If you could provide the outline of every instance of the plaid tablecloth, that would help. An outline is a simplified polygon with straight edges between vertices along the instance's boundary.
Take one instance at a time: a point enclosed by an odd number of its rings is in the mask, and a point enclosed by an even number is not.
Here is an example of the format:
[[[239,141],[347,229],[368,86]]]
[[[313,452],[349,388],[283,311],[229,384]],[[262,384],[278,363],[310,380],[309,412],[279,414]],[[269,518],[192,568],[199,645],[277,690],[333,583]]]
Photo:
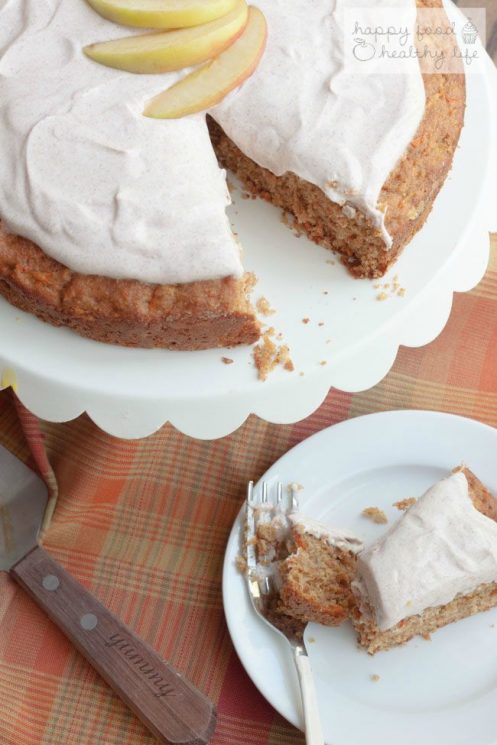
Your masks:
[[[0,442],[43,475],[52,491],[53,519],[45,534],[44,545],[62,565],[216,702],[220,714],[213,745],[289,745],[303,742],[303,735],[278,716],[259,694],[238,662],[224,620],[221,596],[221,567],[229,531],[241,504],[247,479],[258,479],[279,456],[308,435],[345,418],[387,409],[419,408],[453,412],[497,426],[497,235],[493,241],[491,262],[485,278],[472,293],[456,296],[450,320],[439,338],[422,349],[401,349],[392,371],[376,388],[354,395],[332,390],[318,412],[296,425],[277,426],[252,417],[235,433],[218,441],[204,442],[185,437],[169,426],[141,442],[118,440],[100,431],[85,415],[67,425],[39,422],[21,407],[9,390],[0,394]],[[155,741],[51,623],[5,573],[0,573],[0,745],[146,745]]]

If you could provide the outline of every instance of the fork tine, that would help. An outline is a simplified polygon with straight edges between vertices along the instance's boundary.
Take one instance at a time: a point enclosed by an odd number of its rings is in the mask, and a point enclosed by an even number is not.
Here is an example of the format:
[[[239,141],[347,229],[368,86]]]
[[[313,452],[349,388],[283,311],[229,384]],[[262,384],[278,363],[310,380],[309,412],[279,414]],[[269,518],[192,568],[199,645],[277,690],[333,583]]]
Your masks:
[[[257,564],[257,559],[255,546],[251,539],[255,536],[255,532],[256,528],[255,523],[255,517],[253,503],[253,481],[250,481],[247,486],[246,509],[246,558],[248,569],[254,569]]]
[[[282,503],[283,497],[283,486],[282,482],[278,482],[277,487],[277,503],[278,507],[280,507]]]
[[[262,488],[261,501],[263,504],[267,504],[268,500],[268,487],[267,482],[264,481],[262,484]]]
[[[292,511],[297,511],[299,506],[299,503],[295,487],[292,483],[291,488],[291,507]]]

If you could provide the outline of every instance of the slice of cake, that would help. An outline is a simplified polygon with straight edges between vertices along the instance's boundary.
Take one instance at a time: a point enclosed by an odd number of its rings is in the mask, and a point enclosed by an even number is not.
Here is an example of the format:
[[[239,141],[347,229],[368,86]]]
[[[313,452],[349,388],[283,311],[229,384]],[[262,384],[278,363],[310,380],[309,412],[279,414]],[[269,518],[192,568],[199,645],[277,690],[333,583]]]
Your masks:
[[[281,562],[279,567],[281,582],[278,609],[287,615],[305,622],[314,622],[332,626],[338,625],[347,619],[355,606],[354,596],[351,589],[351,583],[356,569],[357,553],[362,547],[361,541],[353,535],[345,531],[330,528],[297,513],[290,516],[293,550],[286,559]]]
[[[261,572],[272,577],[276,594],[270,610],[271,621],[279,627],[298,622],[304,627],[307,622],[315,622],[333,626],[338,625],[348,618],[355,604],[351,583],[355,574],[356,554],[362,547],[361,541],[351,533],[328,527],[299,513],[287,515],[278,513],[269,520],[258,522],[256,534],[256,555]]]
[[[470,470],[463,466],[433,486],[409,508],[392,528],[359,556],[357,563],[357,577],[352,584],[359,605],[352,619],[361,645],[371,654],[403,643],[417,635],[427,636],[443,626],[497,605],[497,501]]]

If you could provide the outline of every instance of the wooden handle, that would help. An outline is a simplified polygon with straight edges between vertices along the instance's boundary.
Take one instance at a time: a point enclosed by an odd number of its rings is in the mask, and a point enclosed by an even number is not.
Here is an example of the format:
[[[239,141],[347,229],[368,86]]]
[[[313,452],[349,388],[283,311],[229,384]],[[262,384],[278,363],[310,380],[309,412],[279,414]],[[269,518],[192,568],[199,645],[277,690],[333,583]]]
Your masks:
[[[298,674],[301,691],[304,716],[306,743],[308,745],[324,745],[321,723],[316,692],[310,662],[305,650],[298,647],[294,650],[294,658]]]
[[[208,742],[215,728],[216,714],[212,703],[99,602],[63,569],[41,548],[37,546],[11,569],[11,575],[49,616],[158,740],[169,745],[203,745]]]

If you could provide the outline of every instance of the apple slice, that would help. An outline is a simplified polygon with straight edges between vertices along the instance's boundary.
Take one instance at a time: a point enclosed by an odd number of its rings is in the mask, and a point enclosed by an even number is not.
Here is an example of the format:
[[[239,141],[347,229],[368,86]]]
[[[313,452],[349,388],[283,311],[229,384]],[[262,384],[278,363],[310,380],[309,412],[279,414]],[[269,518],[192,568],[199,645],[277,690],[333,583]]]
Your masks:
[[[218,103],[232,90],[241,84],[254,72],[265,48],[267,33],[265,17],[259,9],[249,6],[247,25],[239,38],[216,58],[186,76],[177,83],[152,99],[148,104],[144,112],[145,116],[153,118],[179,118],[208,108]]]
[[[248,10],[245,0],[237,0],[235,7],[227,14],[219,19],[194,27],[124,38],[102,43],[95,43],[84,48],[85,54],[100,64],[136,73],[158,73],[180,69],[200,63],[215,57],[241,34],[247,22]]]
[[[180,28],[193,26],[209,22],[224,15],[233,9],[237,0],[87,0],[93,9],[105,18],[119,24],[143,28]]]

